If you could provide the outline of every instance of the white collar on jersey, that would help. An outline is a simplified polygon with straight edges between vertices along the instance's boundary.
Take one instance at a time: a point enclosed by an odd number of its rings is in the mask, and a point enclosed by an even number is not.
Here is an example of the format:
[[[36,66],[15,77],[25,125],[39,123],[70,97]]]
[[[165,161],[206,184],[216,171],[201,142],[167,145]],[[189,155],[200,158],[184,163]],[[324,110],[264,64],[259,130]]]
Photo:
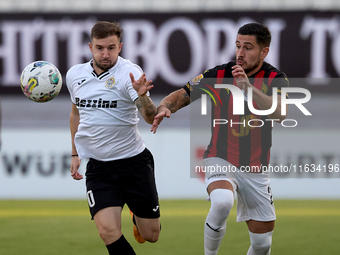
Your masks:
[[[92,75],[100,80],[101,80],[115,70],[120,64],[122,60],[122,59],[119,55],[116,63],[112,68],[111,68],[107,70],[99,75],[97,75],[97,74],[93,68],[93,59],[92,59],[88,62],[90,65],[91,69],[91,73]]]

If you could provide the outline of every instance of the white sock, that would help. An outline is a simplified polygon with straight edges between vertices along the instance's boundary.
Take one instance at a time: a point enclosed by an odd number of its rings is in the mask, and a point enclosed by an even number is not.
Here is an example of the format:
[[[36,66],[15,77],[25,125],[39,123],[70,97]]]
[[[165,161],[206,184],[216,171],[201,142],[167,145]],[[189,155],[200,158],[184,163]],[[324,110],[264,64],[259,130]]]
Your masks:
[[[249,231],[250,238],[251,242],[251,245],[247,253],[247,255],[270,255],[271,250],[272,238],[273,231],[261,234],[253,233]]]
[[[227,189],[215,189],[210,193],[211,207],[206,219],[205,223],[204,232],[204,245],[205,255],[216,255],[218,251],[221,242],[223,238],[226,231],[226,220],[229,214],[234,202],[234,197],[232,191]]]

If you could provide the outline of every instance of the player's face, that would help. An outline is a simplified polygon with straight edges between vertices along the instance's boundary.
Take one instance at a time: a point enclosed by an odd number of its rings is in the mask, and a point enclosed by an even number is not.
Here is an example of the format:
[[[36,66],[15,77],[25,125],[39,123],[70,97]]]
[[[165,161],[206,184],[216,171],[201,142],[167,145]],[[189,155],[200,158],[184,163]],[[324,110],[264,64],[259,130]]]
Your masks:
[[[93,38],[89,46],[93,56],[94,68],[98,75],[99,74],[109,69],[114,66],[117,61],[118,57],[119,54],[121,50],[122,44],[116,35],[112,35],[105,38],[99,39]]]
[[[236,64],[241,66],[244,69],[246,74],[250,76],[258,71],[261,67],[264,59],[267,55],[270,47],[264,47],[259,45],[256,41],[256,37],[251,35],[242,35],[238,34],[236,41]]]

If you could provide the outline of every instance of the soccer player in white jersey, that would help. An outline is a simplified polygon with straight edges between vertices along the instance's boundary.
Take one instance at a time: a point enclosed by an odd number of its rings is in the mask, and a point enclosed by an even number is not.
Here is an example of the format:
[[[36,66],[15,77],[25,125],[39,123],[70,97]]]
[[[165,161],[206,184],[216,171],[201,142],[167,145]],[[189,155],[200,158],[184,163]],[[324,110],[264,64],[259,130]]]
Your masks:
[[[84,178],[78,171],[82,158],[89,158],[86,170],[86,181],[88,201],[91,215],[104,242],[110,254],[122,254],[126,255],[135,254],[134,250],[125,238],[121,231],[121,212],[123,207],[126,203],[133,213],[134,233],[137,241],[141,243],[146,241],[157,242],[160,229],[159,217],[160,217],[158,197],[154,176],[154,164],[152,154],[145,146],[137,127],[138,120],[138,110],[147,123],[151,124],[156,113],[156,108],[149,96],[149,91],[153,86],[146,78],[140,67],[119,56],[122,45],[121,39],[122,31],[118,23],[99,21],[92,28],[89,46],[93,56],[92,60],[86,63],[73,66],[67,73],[66,80],[72,103],[72,108],[70,116],[70,124],[72,143],[71,175],[76,181]]]

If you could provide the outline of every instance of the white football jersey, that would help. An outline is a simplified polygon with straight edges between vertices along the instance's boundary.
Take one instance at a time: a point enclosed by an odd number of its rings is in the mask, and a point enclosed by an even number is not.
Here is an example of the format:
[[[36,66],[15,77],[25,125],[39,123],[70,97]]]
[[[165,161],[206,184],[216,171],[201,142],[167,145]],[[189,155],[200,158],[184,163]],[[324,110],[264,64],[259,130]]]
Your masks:
[[[80,121],[76,135],[74,140],[77,151],[80,158],[92,158],[102,161],[108,161],[132,157],[142,152],[146,148],[137,127],[138,119],[138,111],[134,103],[138,97],[137,93],[132,86],[129,74],[131,72],[134,76],[136,80],[142,75],[142,69],[137,65],[133,64],[128,60],[118,57],[117,63],[110,69],[97,76],[92,66],[92,60],[84,64],[79,64],[72,67],[67,73],[66,78],[66,82],[71,98],[72,103],[76,105],[79,111],[80,117]]]

